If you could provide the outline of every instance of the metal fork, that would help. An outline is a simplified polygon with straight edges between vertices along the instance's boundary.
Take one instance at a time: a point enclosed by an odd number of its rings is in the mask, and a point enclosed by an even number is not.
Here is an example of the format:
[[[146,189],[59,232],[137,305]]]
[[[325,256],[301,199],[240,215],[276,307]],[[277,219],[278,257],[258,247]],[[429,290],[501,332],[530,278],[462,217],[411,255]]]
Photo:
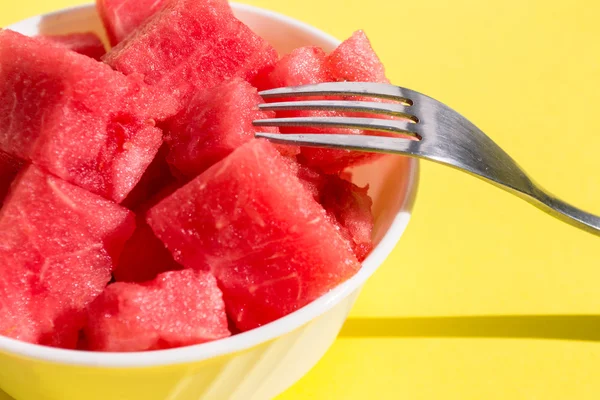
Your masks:
[[[384,137],[369,135],[323,134],[286,134],[256,133],[257,137],[265,138],[277,143],[283,143],[314,147],[324,147],[397,154],[431,160],[469,173],[516,195],[551,215],[574,226],[600,236],[600,217],[581,210],[557,198],[537,185],[509,155],[471,122],[441,102],[412,90],[388,84],[347,82],[340,82],[282,88],[264,91],[259,94],[264,98],[270,98],[322,96],[351,96],[381,98],[396,101],[392,104],[369,101],[333,100],[315,100],[274,102],[259,105],[262,110],[329,110],[359,112],[394,116],[402,119],[343,117],[302,117],[265,119],[253,121],[256,126],[332,127],[396,133],[406,137]]]

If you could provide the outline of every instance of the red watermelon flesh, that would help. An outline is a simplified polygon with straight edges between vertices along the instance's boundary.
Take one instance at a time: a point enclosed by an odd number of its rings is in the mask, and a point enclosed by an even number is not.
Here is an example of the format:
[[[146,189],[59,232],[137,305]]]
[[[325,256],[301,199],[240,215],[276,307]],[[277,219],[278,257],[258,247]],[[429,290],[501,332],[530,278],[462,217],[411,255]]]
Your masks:
[[[78,53],[85,55],[99,61],[106,52],[104,45],[98,36],[90,31],[85,33],[72,33],[64,35],[49,35],[41,36],[44,38]]]
[[[0,213],[0,291],[5,301],[0,301],[0,334],[35,343],[71,348],[75,346],[78,332],[84,321],[82,312],[95,297],[100,294],[110,279],[113,263],[119,256],[125,242],[133,231],[135,225],[133,214],[120,206],[48,174],[34,166],[27,166],[17,177]]]
[[[379,58],[373,49],[369,40],[364,31],[360,30],[355,32],[352,36],[341,44],[327,57],[326,64],[330,77],[337,81],[370,82],[389,83],[385,73],[385,69]]]
[[[344,81],[390,83],[385,74],[385,69],[381,61],[373,49],[369,40],[364,31],[357,31],[326,58],[325,67],[329,76],[329,81]],[[302,149],[301,161],[330,173],[334,173],[349,167],[360,165],[371,162],[381,157],[381,154],[319,148],[311,148],[307,147]],[[329,133],[362,134],[391,136],[395,135],[378,132],[351,130],[316,130],[315,133]],[[354,117],[372,117],[365,113],[336,113],[337,116],[342,115]],[[379,102],[385,102],[386,100],[370,98],[364,100]],[[393,118],[387,116],[377,115],[373,118]],[[359,98],[351,98],[348,100],[362,100]]]
[[[163,143],[153,160],[144,173],[141,179],[127,197],[121,204],[126,207],[137,212],[139,207],[143,206],[150,199],[167,187],[175,183],[177,180],[172,174],[166,159],[169,150],[167,145]]]
[[[23,161],[4,152],[0,150],[0,208],[10,188],[10,186],[16,176],[21,169],[24,163]]]
[[[87,338],[86,338],[83,330],[82,329],[79,333],[78,339],[76,347],[76,350],[87,351],[89,350],[89,347],[87,342]]]
[[[170,252],[166,249],[164,244],[158,239],[146,221],[146,214],[149,209],[181,187],[180,182],[175,182],[171,175],[168,185],[164,180],[159,190],[154,189],[143,193],[147,195],[140,204],[136,204],[133,209],[136,214],[136,230],[125,245],[113,274],[113,278],[118,282],[144,282],[152,280],[159,274],[164,272],[183,269],[181,265],[175,262]],[[163,158],[164,163],[168,173],[168,166]]]
[[[163,7],[167,0],[96,0],[97,11],[101,18],[110,41],[113,46],[125,39],[128,35],[141,25],[147,19]]]
[[[10,268],[6,265],[1,265],[0,268],[0,334],[18,340],[35,343],[39,342],[40,334],[38,326],[40,323],[32,314],[32,308],[30,304],[30,289],[27,276],[21,275],[19,270]],[[11,255],[0,247],[0,257],[4,263],[9,262]]]
[[[306,47],[297,49],[282,58],[266,78],[261,79],[261,89],[349,80],[358,81],[388,82],[384,72],[383,66],[373,50],[367,37],[362,31],[358,31],[349,39],[343,43],[330,55],[326,55],[322,49],[313,47]],[[319,148],[302,147],[299,159],[305,164],[328,173],[338,173],[346,168],[371,162],[382,156],[380,154]],[[374,134],[359,130],[323,128],[285,127],[280,130],[284,133],[307,133]],[[286,111],[276,113],[280,117],[296,117],[311,116],[326,117],[349,116],[366,116],[365,114],[345,113],[326,111]]]
[[[265,79],[260,81],[259,89],[263,90],[289,86],[297,86],[315,83],[327,82],[330,78],[326,65],[327,56],[323,49],[317,47],[309,46],[295,49],[289,54],[282,57]]]
[[[311,194],[317,202],[321,202],[321,196],[326,180],[325,175],[319,171],[316,170],[297,163],[293,163],[292,167],[303,185]]]
[[[339,225],[343,235],[347,238],[358,260],[363,261],[373,248],[372,235],[374,220],[372,213],[372,200],[368,194],[368,187],[361,188],[350,182],[333,175],[329,175],[325,184],[323,187],[320,201],[323,206],[335,219]]]
[[[260,83],[262,89],[295,86],[333,81],[326,66],[327,62],[327,54],[319,47],[308,46],[296,49],[281,59],[270,73]],[[351,165],[376,158],[377,155],[366,153],[353,152],[346,150],[336,150],[316,148],[311,149],[303,147],[298,158],[308,165],[321,168],[329,172],[338,172]],[[285,133],[328,133],[361,134],[360,130],[349,130],[345,129],[281,127],[280,132]],[[337,112],[327,111],[279,111],[276,116],[283,118],[316,116],[323,117],[334,117],[343,115]],[[275,101],[307,100],[309,98],[283,98]],[[322,97],[311,97],[310,100],[326,99]],[[304,154],[310,153],[309,158]],[[328,100],[334,97],[327,97]]]
[[[138,215],[136,229],[132,236],[126,243],[116,268],[113,273],[114,279],[118,282],[143,282],[152,280],[159,274],[168,271],[179,270],[183,267],[174,261],[172,256],[145,221],[145,214]]]
[[[154,280],[145,284],[123,283],[116,283],[109,286],[90,306],[88,312],[88,322],[85,330],[88,348],[92,350],[112,352],[127,352],[165,349],[202,343],[230,336],[222,294],[213,275],[208,272],[187,270],[163,273]]]
[[[261,81],[262,89],[295,86],[333,81],[326,66],[328,55],[319,47],[303,47],[294,50],[279,61],[267,78]],[[302,147],[299,157],[305,164],[322,169],[328,172],[338,172],[350,165],[373,159],[378,156],[367,153],[352,152],[347,150],[337,150]],[[281,133],[328,133],[361,134],[360,130],[330,129],[332,128],[280,127]],[[282,111],[277,113],[277,117],[305,117],[309,116],[334,117],[342,115],[341,113],[329,111]],[[308,98],[288,98],[276,100],[280,101],[304,100]],[[310,100],[325,99],[321,97],[311,97]],[[304,155],[308,152],[309,156]]]
[[[256,131],[278,132],[277,128],[255,128],[252,123],[256,119],[272,118],[276,116],[274,112],[263,112],[257,109],[262,100],[255,88],[247,82],[238,77],[206,91],[198,93],[191,101],[187,108],[171,120],[166,130],[166,141],[169,145],[170,151],[167,160],[178,175],[191,179],[228,155],[239,146],[253,139]],[[280,146],[282,150],[293,155],[297,154],[297,147],[291,146]]]
[[[350,181],[336,175],[328,175],[300,164],[297,168],[297,174],[303,184],[320,204],[324,207],[333,223],[338,227],[341,234],[348,242],[359,261],[363,261],[373,248],[372,235],[374,223],[372,212],[372,201],[368,194],[368,187],[361,188]]]
[[[19,158],[29,160],[63,179],[110,199],[120,202],[131,191],[153,159],[162,142],[162,131],[155,126],[155,120],[161,120],[173,114],[173,100],[148,88],[138,75],[127,77],[94,60],[42,39],[29,38],[8,30],[0,30],[0,150]]]
[[[329,221],[325,211],[302,184],[289,164],[269,142],[255,139],[245,144],[151,209],[148,214],[148,223],[178,261],[187,267],[199,270],[210,269],[218,279],[230,317],[241,330],[248,330],[275,320],[307,304],[355,274],[361,266],[334,225]]]
[[[259,74],[272,67],[278,59],[276,51],[263,39],[254,33],[245,25],[234,17],[227,0],[176,0],[171,2],[153,16],[141,27],[107,54],[103,60],[116,69],[126,74],[139,73],[145,75],[146,82],[155,86],[165,93],[172,94],[180,100],[180,109],[184,108],[191,95],[215,86],[229,78],[238,77],[251,81]]]

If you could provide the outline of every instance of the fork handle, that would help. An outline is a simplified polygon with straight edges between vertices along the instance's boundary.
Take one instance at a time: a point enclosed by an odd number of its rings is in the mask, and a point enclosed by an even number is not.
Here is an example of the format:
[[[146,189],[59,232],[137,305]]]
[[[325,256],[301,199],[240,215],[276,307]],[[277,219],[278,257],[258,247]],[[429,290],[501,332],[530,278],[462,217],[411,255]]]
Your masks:
[[[600,236],[600,217],[582,210],[569,204],[550,194],[536,187],[533,195],[530,196],[521,194],[520,196],[543,211],[556,218],[564,222],[593,234]]]

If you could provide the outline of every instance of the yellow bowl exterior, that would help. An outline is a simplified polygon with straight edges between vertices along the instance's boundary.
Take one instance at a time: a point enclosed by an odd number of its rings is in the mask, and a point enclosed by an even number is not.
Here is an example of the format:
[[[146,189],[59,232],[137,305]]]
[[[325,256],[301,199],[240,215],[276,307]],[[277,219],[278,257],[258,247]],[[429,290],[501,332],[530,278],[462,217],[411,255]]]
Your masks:
[[[352,306],[357,293],[346,298],[329,311],[297,330],[248,350],[195,363],[145,368],[99,368],[75,366],[28,359],[0,352],[0,381],[4,390],[18,400],[192,400],[259,400],[270,399],[282,392],[303,376],[323,355],[334,341]]]

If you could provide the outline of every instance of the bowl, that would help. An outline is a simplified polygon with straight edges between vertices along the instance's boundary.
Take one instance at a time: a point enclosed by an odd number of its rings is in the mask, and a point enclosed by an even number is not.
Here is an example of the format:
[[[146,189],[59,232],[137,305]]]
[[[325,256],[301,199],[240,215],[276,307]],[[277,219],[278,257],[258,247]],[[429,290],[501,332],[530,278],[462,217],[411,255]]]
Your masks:
[[[257,329],[214,342],[182,348],[149,352],[129,353],[97,353],[49,348],[0,337],[0,388],[18,400],[164,400],[233,399],[254,400],[271,399],[289,387],[313,367],[333,343],[364,283],[385,260],[400,239],[409,221],[411,208],[415,198],[418,176],[417,160],[396,156],[386,156],[375,163],[355,169],[353,180],[360,185],[369,184],[374,203],[375,228],[374,235],[376,247],[364,262],[362,268],[354,277],[298,311]],[[306,24],[276,13],[246,5],[232,4],[235,14],[259,34],[270,41],[282,55],[299,46],[316,45],[330,51],[340,44],[338,40]],[[92,4],[27,19],[8,27],[27,35],[64,33],[90,30],[104,36],[103,28]]]

